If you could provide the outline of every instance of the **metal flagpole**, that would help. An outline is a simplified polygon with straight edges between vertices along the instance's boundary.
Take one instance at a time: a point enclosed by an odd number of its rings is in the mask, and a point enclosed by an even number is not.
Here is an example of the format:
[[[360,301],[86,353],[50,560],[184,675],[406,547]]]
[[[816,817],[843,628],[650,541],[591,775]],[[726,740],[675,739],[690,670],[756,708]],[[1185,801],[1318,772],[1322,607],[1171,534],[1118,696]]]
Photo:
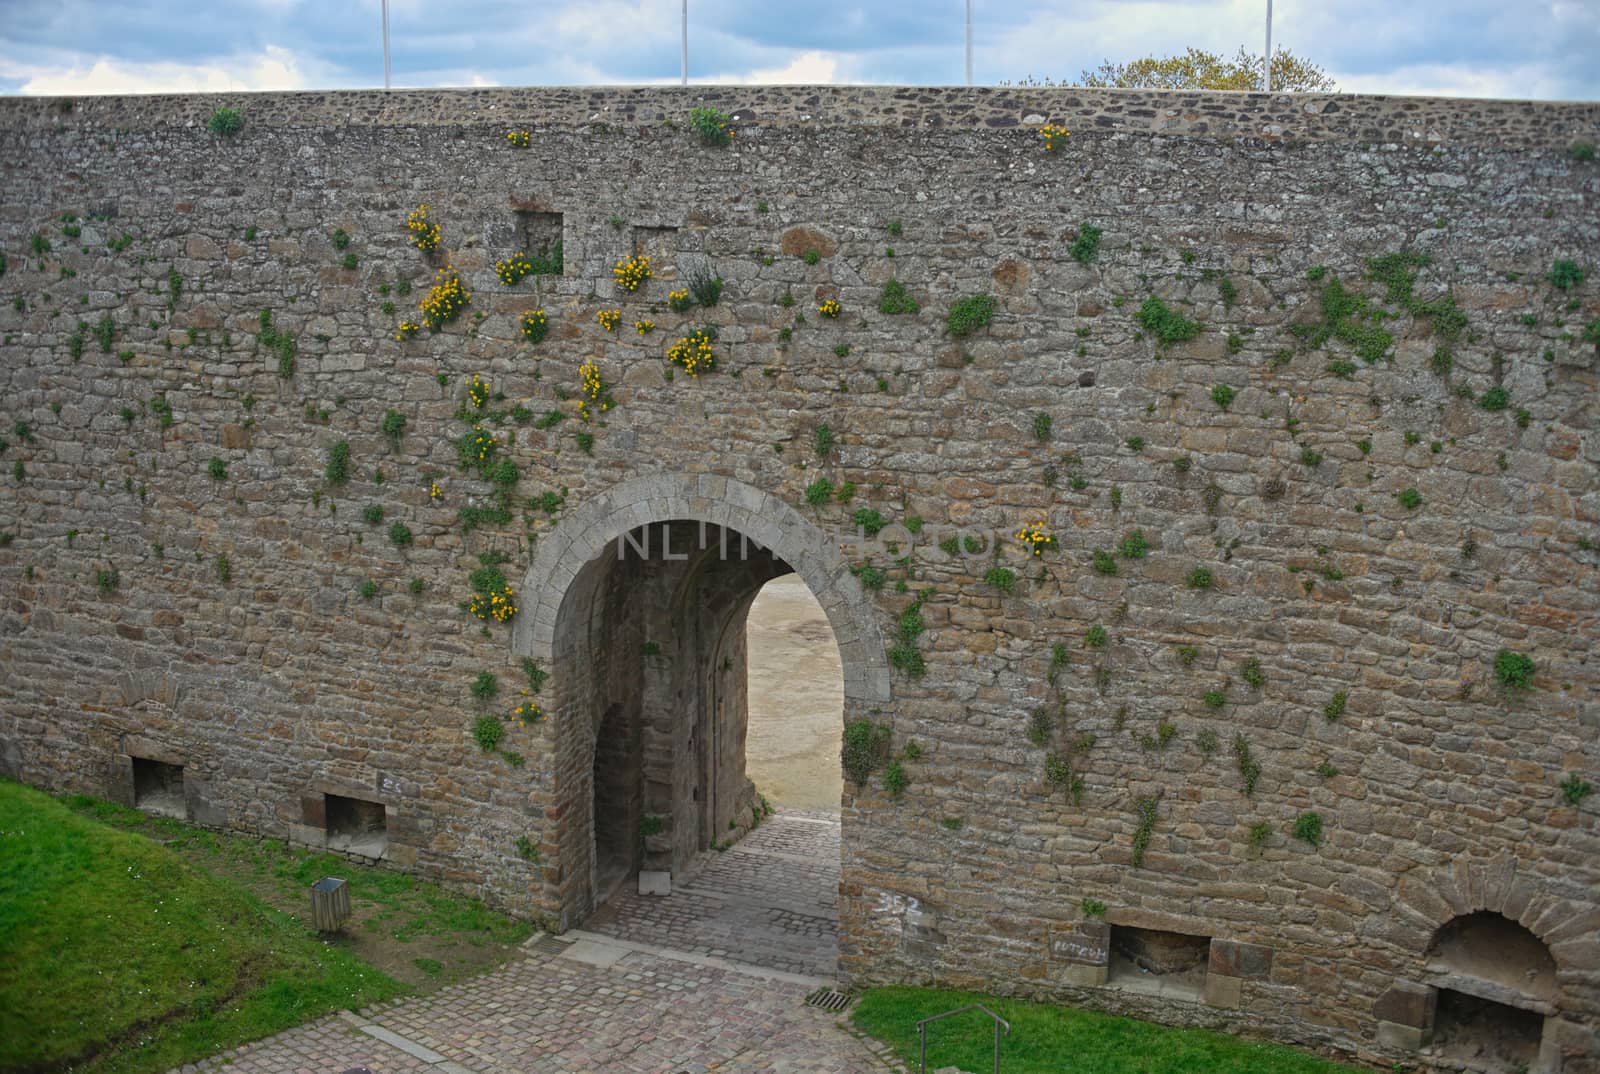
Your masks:
[[[965,51],[965,73],[966,85],[972,85],[972,27],[971,23],[972,9],[972,0],[966,0]]]
[[[682,33],[681,56],[681,84],[687,86],[688,35],[688,0],[682,0]]]
[[[1270,93],[1272,86],[1270,65],[1272,57],[1272,0],[1267,0],[1266,11],[1266,48],[1264,62],[1264,85],[1266,92]]]
[[[391,87],[390,64],[389,25],[389,5],[388,0],[383,0],[382,7],[382,27],[384,70],[384,87],[387,92]]]

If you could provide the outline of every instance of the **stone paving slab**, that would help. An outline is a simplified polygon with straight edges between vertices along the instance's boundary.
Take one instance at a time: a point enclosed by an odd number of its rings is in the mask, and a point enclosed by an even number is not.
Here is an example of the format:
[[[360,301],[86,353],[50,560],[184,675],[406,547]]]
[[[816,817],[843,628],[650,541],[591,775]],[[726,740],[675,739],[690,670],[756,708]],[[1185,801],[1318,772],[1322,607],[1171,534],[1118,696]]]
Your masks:
[[[697,862],[688,879],[668,896],[641,895],[625,887],[584,924],[587,930],[622,939],[823,978],[836,977],[838,960],[837,915],[841,831],[837,815],[779,813],[726,852],[709,854]]]
[[[903,1070],[879,1044],[853,1036],[836,1016],[803,1005],[810,985],[681,961],[648,951],[631,950],[609,967],[592,966],[528,947],[525,955],[496,971],[427,996],[393,1002],[356,1015],[335,1016],[211,1058],[182,1070],[242,1074],[338,1074],[361,1066],[375,1074],[418,1071],[433,1074],[768,1074],[884,1074]],[[372,1027],[397,1044],[389,1044],[370,1035]]]

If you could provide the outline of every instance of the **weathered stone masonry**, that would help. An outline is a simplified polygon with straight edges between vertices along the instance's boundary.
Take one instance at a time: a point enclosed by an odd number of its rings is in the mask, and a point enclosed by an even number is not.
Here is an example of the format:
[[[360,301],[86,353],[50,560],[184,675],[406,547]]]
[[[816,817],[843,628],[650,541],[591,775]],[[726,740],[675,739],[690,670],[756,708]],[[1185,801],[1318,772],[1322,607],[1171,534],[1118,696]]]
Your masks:
[[[842,967],[854,981],[934,981],[1046,995],[1185,1023],[1230,1025],[1388,1063],[1495,1026],[1490,1044],[1545,1070],[1600,1070],[1600,852],[1595,795],[1569,803],[1562,780],[1599,782],[1596,348],[1582,333],[1600,314],[1600,168],[1567,155],[1571,142],[1600,140],[1600,105],[1019,89],[507,90],[2,101],[0,504],[0,771],[36,784],[176,807],[207,824],[372,852],[561,926],[579,923],[617,867],[676,869],[751,807],[740,764],[743,612],[760,580],[794,569],[827,609],[845,665],[846,717],[887,724],[907,786],[895,799],[876,775],[844,801]],[[456,465],[465,385],[475,372],[527,417],[484,422],[519,469],[511,521],[464,528],[457,511],[490,503],[491,485]],[[863,590],[848,535],[857,510],[1001,536],[974,554],[915,539],[873,559],[886,584]],[[629,530],[664,523],[745,533],[769,550],[742,564],[616,557]],[[441,333],[394,339],[441,264],[462,273],[472,305]],[[473,722],[519,704],[524,656],[551,674],[537,697],[549,716],[480,751]],[[468,573],[497,552],[521,610],[509,627],[467,615]],[[700,323],[718,327],[716,372],[666,377],[665,347]],[[494,262],[562,240],[564,272],[500,284]],[[1202,326],[1197,337],[1160,348],[1138,314],[1151,295]],[[720,305],[673,314],[665,295],[707,265],[727,282]],[[997,297],[993,322],[960,340],[945,333],[950,302],[980,292]],[[613,387],[616,409],[582,422],[577,366],[589,359]],[[732,146],[704,147],[685,126],[701,103],[735,115]],[[1310,348],[1334,279],[1369,305]],[[405,216],[426,201],[443,237],[433,256],[409,246]],[[1502,648],[1533,658],[1531,686],[1502,689],[1492,668]],[[657,274],[633,295],[612,284],[613,264],[648,252]],[[1009,534],[1041,520],[1060,546],[1032,560]],[[243,132],[219,139],[204,123],[224,103],[243,110]],[[805,503],[818,477],[855,486],[852,502]],[[892,277],[921,305],[914,315],[877,312]],[[910,643],[927,666],[921,679],[891,669],[886,651]],[[1393,333],[1376,365],[1354,355],[1364,329]],[[1035,129],[1046,120],[1073,130],[1066,149],[1047,154]],[[349,484],[328,482],[329,447],[351,448]],[[517,318],[546,310],[549,338],[527,344]],[[1559,258],[1589,273],[1565,290],[1547,278]],[[1086,223],[1104,232],[1094,257],[1071,256]],[[478,702],[467,687],[487,669],[501,692]],[[1321,845],[1292,836],[1297,819],[1315,813]],[[1134,529],[1149,545],[1143,559],[1115,554]],[[295,340],[292,375],[280,378],[281,336]],[[823,423],[837,443],[825,459],[812,446]]]

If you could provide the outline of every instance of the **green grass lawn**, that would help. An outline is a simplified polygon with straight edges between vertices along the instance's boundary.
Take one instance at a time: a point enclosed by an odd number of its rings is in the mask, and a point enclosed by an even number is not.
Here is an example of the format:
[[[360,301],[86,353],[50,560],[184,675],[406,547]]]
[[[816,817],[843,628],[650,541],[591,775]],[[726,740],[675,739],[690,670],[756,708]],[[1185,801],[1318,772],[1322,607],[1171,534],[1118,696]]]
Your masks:
[[[0,780],[0,1071],[65,1068],[104,1074],[161,1071],[338,1009],[359,1007],[400,994],[405,986],[235,887],[184,861],[179,854],[140,835],[100,823],[33,789]]]
[[[1206,1030],[1170,1028],[1132,1019],[1059,1006],[960,992],[895,986],[868,990],[851,1017],[856,1028],[893,1046],[915,1072],[919,1054],[916,1021],[973,1003],[982,1003],[1011,1023],[1010,1035],[1002,1038],[1001,1069],[1004,1074],[1315,1074],[1347,1074],[1359,1070],[1283,1046],[1256,1042]],[[970,1072],[989,1072],[993,1066],[993,1022],[980,1012],[971,1012],[928,1026],[928,1071],[953,1065]]]

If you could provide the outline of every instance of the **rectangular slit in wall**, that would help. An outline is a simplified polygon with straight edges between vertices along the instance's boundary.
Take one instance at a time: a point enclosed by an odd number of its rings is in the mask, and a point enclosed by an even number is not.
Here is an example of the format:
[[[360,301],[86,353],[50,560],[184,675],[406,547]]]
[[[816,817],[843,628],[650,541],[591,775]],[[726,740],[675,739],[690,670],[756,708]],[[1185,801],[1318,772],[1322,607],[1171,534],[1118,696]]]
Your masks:
[[[1210,937],[1151,929],[1112,925],[1110,929],[1110,960],[1108,984],[1133,991],[1191,999],[1202,997],[1210,954]]]
[[[1537,1063],[1544,1026],[1544,1015],[1447,988],[1439,988],[1433,1043],[1435,1052],[1448,1059],[1459,1060],[1486,1070],[1528,1070]]]
[[[187,814],[183,778],[183,766],[149,759],[134,757],[132,761],[135,807],[154,814],[186,819]]]
[[[515,214],[516,241],[519,247],[533,263],[535,275],[564,275],[564,253],[563,249],[564,217],[562,213],[518,210]]]
[[[326,823],[326,844],[328,849],[342,852],[346,851],[376,858],[382,856],[387,847],[386,808],[380,803],[326,793],[324,800]]]

